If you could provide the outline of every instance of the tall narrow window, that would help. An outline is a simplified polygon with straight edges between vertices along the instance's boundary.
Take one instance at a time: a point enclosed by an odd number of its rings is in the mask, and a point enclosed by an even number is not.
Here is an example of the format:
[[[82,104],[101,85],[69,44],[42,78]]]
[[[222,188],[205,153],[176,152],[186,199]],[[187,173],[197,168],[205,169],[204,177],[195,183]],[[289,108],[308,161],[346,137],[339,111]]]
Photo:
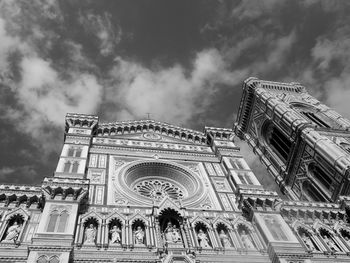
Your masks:
[[[254,184],[249,174],[247,173],[238,173],[238,176],[242,184],[254,185],[252,184]]]
[[[332,178],[322,169],[318,166],[312,163],[312,164],[309,165],[308,170],[309,171],[309,175],[316,179],[327,189],[329,189],[332,183]]]
[[[276,150],[280,157],[285,161],[287,160],[290,152],[291,147],[291,143],[289,140],[278,128],[274,127],[273,128],[269,142],[270,142],[272,147]]]
[[[69,148],[68,151],[68,156],[72,156],[70,157],[74,156],[74,148]]]
[[[343,149],[349,153],[350,153],[350,144],[346,143],[340,143],[340,145]]]
[[[65,232],[65,230],[69,214],[68,216],[68,214],[65,210],[64,212],[62,212],[59,218],[58,226],[57,231],[58,232]]]
[[[70,172],[71,163],[72,162],[68,161],[64,164],[64,172]]]
[[[241,160],[237,159],[230,159],[230,162],[233,168],[236,169],[244,169],[243,164],[242,166]]]
[[[245,178],[247,183],[248,184],[252,185],[253,183],[250,176],[248,175],[250,174],[245,174]]]
[[[47,228],[47,232],[54,232],[55,230],[56,224],[59,216],[58,211],[54,211],[50,214],[49,221]]]
[[[239,178],[242,184],[246,184],[245,179],[243,175],[244,174],[238,174],[238,178]]]
[[[78,162],[74,162],[73,165],[72,169],[72,173],[77,173],[78,171],[79,163]]]
[[[75,153],[75,157],[81,157],[82,149],[81,148],[77,148]]]
[[[320,127],[324,127],[327,128],[332,127],[329,124],[324,121],[318,116],[313,112],[309,112],[301,111],[301,113],[314,123],[318,126]]]

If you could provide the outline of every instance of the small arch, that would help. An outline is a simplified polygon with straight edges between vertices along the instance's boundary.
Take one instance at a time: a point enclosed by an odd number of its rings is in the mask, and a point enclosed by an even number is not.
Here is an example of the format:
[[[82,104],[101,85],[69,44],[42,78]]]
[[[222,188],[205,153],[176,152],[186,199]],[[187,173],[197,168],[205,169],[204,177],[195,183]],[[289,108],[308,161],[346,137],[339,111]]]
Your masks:
[[[49,263],[48,259],[46,255],[41,255],[37,260],[36,262],[39,263]]]
[[[297,228],[297,232],[300,238],[303,242],[307,250],[313,251],[314,250],[319,250],[319,248],[315,242],[312,237],[312,232],[309,230],[301,226],[298,226]]]
[[[110,130],[110,135],[115,135],[116,133],[116,128],[114,127],[113,126]]]
[[[341,251],[341,249],[338,244],[337,244],[335,240],[333,240],[334,233],[332,233],[328,230],[326,228],[320,227],[318,230],[323,241],[327,246],[330,250],[335,252],[337,251]]]
[[[103,136],[108,136],[109,134],[109,129],[108,128],[104,128],[103,131]]]
[[[49,263],[59,263],[60,261],[58,257],[58,256],[55,255],[55,256],[50,257]]]

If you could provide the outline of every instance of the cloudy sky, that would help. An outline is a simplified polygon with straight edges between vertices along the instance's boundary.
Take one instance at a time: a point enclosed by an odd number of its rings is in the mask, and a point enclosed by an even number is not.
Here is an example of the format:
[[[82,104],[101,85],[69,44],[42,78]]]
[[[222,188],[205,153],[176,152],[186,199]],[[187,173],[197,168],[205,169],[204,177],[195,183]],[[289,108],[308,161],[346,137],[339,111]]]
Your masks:
[[[159,0],[155,1],[110,1],[1,0],[0,8],[0,181],[11,183],[40,183],[44,176],[51,176],[55,168],[63,141],[64,117],[67,112],[98,114],[102,121],[145,119],[149,112],[154,119],[202,131],[204,126],[232,127],[241,94],[241,82],[249,76],[278,81],[297,81],[305,85],[310,93],[348,117],[350,105],[350,8],[348,0],[340,1],[284,1],[280,0],[232,1]],[[248,159],[258,174],[264,174],[264,170],[249,153]],[[242,144],[243,153],[248,151],[247,145]]]

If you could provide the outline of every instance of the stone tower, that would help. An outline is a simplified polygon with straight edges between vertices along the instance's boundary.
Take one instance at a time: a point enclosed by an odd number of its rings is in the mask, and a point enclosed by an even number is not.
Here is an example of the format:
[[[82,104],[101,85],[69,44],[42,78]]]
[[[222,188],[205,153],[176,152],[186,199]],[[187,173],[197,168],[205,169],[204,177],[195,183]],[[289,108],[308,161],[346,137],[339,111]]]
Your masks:
[[[350,122],[346,119],[311,96],[300,83],[285,83],[265,81],[254,78],[248,78],[243,85],[243,94],[240,105],[237,121],[234,127],[235,133],[241,138],[247,141],[255,153],[273,176],[282,191],[292,200],[300,200],[330,202],[334,202],[342,195],[348,195],[350,191],[349,179],[350,167]]]

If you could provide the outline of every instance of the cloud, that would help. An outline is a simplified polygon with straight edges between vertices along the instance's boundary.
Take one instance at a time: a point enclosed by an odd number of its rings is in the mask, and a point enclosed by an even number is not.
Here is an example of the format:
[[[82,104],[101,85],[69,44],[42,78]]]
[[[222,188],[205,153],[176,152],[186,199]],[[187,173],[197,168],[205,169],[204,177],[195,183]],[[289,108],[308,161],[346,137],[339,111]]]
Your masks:
[[[258,18],[263,15],[268,16],[275,11],[276,6],[281,4],[285,2],[286,1],[276,0],[267,0],[263,1],[253,0],[247,0],[245,1],[241,1],[241,3],[232,10],[232,17],[238,18],[239,20],[248,19],[254,19]]]
[[[7,175],[12,173],[16,170],[14,168],[10,167],[2,167],[0,170],[0,177],[7,176]]]
[[[25,165],[21,166],[11,167],[6,166],[1,168],[0,171],[0,179],[2,183],[22,183],[20,184],[27,183],[31,183],[33,179],[37,177],[38,175],[33,166],[31,165]]]
[[[83,26],[86,32],[90,33],[99,40],[99,46],[101,55],[106,56],[110,55],[113,51],[116,45],[121,41],[122,35],[122,28],[115,24],[113,25],[111,21],[112,15],[106,12],[101,15],[95,14],[91,12],[87,12],[85,13],[80,13],[79,21]]]
[[[102,88],[95,76],[87,73],[75,72],[71,73],[70,80],[61,78],[59,72],[56,71],[49,62],[37,57],[25,57],[20,64],[22,73],[22,81],[16,85],[17,99],[26,114],[20,125],[24,127],[35,137],[40,138],[41,134],[40,130],[47,125],[61,127],[66,113],[68,112],[87,113],[94,113],[101,102]],[[16,113],[14,116],[18,116]]]
[[[218,91],[217,84],[233,85],[240,83],[245,73],[240,71],[232,72],[228,69],[226,64],[219,52],[215,49],[208,49],[198,53],[194,59],[192,71],[188,72],[180,65],[175,65],[169,68],[149,69],[135,62],[125,60],[121,58],[116,58],[116,64],[109,74],[113,80],[112,88],[107,91],[106,99],[117,104],[121,109],[119,116],[114,116],[110,118],[118,119],[122,116],[126,116],[133,119],[142,118],[148,113],[152,114],[153,118],[178,124],[186,124],[192,117],[201,112],[211,103],[211,97]]]
[[[52,30],[46,29],[44,21],[52,20],[58,23],[62,23],[63,17],[56,1],[49,1],[45,2],[35,1],[28,7],[24,2],[10,1],[5,1],[1,3],[2,9],[0,20],[0,77],[4,85],[12,91],[15,102],[10,105],[2,105],[3,117],[16,122],[16,127],[19,131],[29,134],[37,143],[38,147],[42,147],[48,153],[57,149],[58,140],[52,140],[57,134],[57,129],[62,130],[62,125],[64,121],[64,117],[67,112],[72,112],[92,114],[96,112],[101,102],[103,91],[103,87],[95,74],[91,73],[91,66],[88,59],[82,54],[82,46],[68,39],[61,41],[62,47],[66,47],[66,59],[62,61],[64,65],[63,67],[56,61],[52,61],[47,55],[52,46],[52,42],[57,36]],[[18,53],[16,61],[11,61],[11,56],[14,52]],[[13,75],[13,65],[18,71],[17,79]],[[45,143],[41,143],[44,139]]]

